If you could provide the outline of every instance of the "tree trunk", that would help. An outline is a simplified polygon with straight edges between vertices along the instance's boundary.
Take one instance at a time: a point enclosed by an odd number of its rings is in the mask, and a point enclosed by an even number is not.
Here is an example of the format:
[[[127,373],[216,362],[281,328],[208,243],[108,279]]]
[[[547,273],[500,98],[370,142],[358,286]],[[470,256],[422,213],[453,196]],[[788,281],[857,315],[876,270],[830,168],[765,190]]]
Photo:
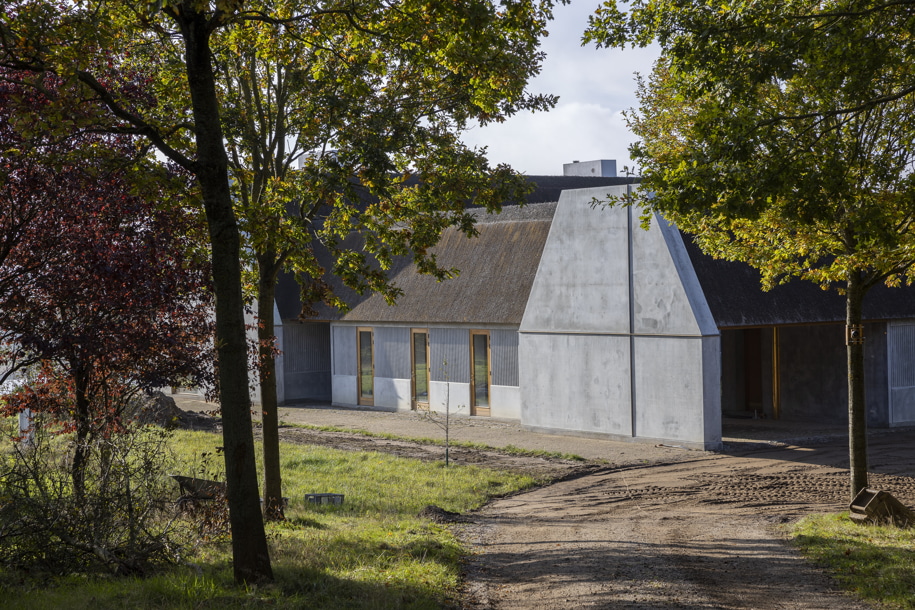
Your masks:
[[[846,300],[848,388],[849,454],[850,464],[850,484],[851,500],[855,497],[860,490],[868,487],[867,443],[864,366],[864,341],[862,326],[862,307],[865,290],[860,272],[850,271],[847,276],[847,287]],[[859,337],[854,336],[855,332],[860,333]]]
[[[247,368],[246,339],[240,269],[240,236],[233,210],[228,181],[227,157],[221,128],[219,107],[212,64],[206,15],[188,8],[186,2],[177,18],[185,43],[185,58],[194,117],[197,152],[196,174],[203,197],[211,244],[212,267],[216,307],[216,338],[218,358],[219,398],[222,412],[227,491],[230,516],[235,582],[254,583],[272,580],[272,572],[259,500]]]
[[[90,407],[88,393],[89,374],[83,366],[78,364],[71,364],[71,368],[74,372],[75,411],[74,415],[75,433],[75,444],[71,470],[71,476],[75,496],[81,503],[85,495],[85,473],[90,453],[89,443],[90,435]]]
[[[275,269],[277,254],[268,248],[264,253],[258,256],[258,306],[259,378],[262,407],[264,477],[264,515],[269,520],[284,520],[284,509],[282,499],[282,484],[280,466],[278,404],[276,378],[276,362],[273,351],[274,331],[274,308],[276,277]]]

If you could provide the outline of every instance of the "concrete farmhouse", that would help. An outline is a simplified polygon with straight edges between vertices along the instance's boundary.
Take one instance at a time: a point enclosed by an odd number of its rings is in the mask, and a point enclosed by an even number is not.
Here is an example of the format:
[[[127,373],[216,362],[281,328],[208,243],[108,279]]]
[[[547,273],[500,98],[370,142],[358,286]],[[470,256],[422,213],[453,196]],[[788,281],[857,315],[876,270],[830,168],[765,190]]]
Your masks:
[[[459,277],[441,283],[416,273],[411,263],[403,262],[390,272],[404,293],[395,306],[388,306],[380,296],[346,294],[352,308],[346,315],[325,307],[314,320],[299,321],[298,290],[287,276],[278,290],[277,307],[282,326],[276,329],[282,348],[278,386],[284,402],[325,401],[340,406],[394,410],[429,409],[472,416],[515,419],[531,430],[562,434],[671,442],[705,449],[720,446],[723,416],[752,416],[837,423],[846,419],[844,298],[799,281],[762,293],[756,272],[742,264],[717,261],[702,254],[678,229],[656,215],[647,231],[640,228],[639,209],[595,206],[593,202],[638,187],[637,180],[616,177],[614,161],[566,164],[564,176],[531,177],[537,188],[524,207],[508,206],[499,215],[479,214],[477,239],[448,230],[436,249],[441,265],[460,269]],[[868,424],[883,427],[915,423],[915,290],[874,288],[865,302]]]

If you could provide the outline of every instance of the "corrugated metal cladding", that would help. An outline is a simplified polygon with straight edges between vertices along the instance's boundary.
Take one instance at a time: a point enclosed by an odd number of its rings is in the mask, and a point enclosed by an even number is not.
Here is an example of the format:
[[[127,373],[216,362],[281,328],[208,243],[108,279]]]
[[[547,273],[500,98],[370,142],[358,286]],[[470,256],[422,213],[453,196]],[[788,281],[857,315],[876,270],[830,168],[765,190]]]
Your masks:
[[[374,332],[374,347],[375,377],[401,379],[410,379],[410,357],[410,329],[406,327],[375,327]]]
[[[284,372],[288,374],[324,371],[330,371],[330,336],[329,323],[285,323],[283,327],[283,340]]]
[[[470,350],[469,345],[470,337],[468,329],[451,329],[431,328],[430,333],[430,365],[432,381],[447,381],[461,383],[470,383]]]
[[[888,340],[889,356],[890,380],[891,388],[915,387],[915,323],[904,324],[900,323],[894,323],[889,326]]]
[[[356,335],[356,327],[332,327],[333,343],[333,373],[336,375],[350,375],[355,376],[357,372]]]
[[[493,385],[506,386],[519,386],[518,343],[518,332],[514,330],[490,330],[492,381]]]

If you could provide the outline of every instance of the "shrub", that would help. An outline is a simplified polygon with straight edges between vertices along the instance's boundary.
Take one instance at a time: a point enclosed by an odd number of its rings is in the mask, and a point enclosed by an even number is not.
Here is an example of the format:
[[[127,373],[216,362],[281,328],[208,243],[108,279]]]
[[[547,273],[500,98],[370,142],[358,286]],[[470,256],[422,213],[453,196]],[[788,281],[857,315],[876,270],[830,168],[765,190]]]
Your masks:
[[[13,569],[38,569],[59,573],[82,573],[147,574],[157,566],[180,561],[193,535],[179,518],[169,497],[170,483],[166,475],[173,462],[167,444],[171,433],[160,428],[130,425],[121,433],[92,439],[92,447],[81,447],[81,453],[90,456],[85,465],[84,490],[76,494],[71,473],[71,464],[76,448],[70,435],[55,434],[37,417],[31,445],[11,436],[12,446],[3,456],[0,484],[0,565]]]

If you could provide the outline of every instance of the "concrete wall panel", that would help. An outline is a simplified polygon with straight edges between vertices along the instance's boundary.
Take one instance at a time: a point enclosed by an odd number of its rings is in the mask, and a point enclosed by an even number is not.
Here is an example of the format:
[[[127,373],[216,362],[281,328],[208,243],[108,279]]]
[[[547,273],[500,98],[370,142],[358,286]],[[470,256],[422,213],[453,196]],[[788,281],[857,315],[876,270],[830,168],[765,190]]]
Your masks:
[[[705,449],[712,450],[720,449],[722,436],[720,383],[721,377],[721,348],[719,336],[706,336],[701,339],[702,347],[703,397],[703,413],[704,437],[701,443]]]
[[[354,375],[334,375],[332,379],[332,402],[334,405],[347,406],[356,406],[358,402],[357,397],[357,390],[358,378]]]
[[[679,271],[670,252],[671,246],[682,245],[678,234],[669,235],[673,243],[667,244],[660,224],[666,224],[662,219],[654,218],[648,231],[641,229],[637,222],[633,222],[632,234],[633,260],[633,314],[634,332],[638,334],[672,334],[693,335],[702,334],[696,318]],[[696,281],[696,285],[702,304],[706,303]],[[628,210],[633,214],[637,214],[639,210]]]
[[[470,403],[470,383],[446,382],[431,381],[429,386],[430,402],[430,410],[443,413],[446,411],[446,404],[450,404],[450,411],[452,415],[458,415],[469,416],[470,411],[469,407]]]
[[[710,369],[711,379],[707,379],[704,365],[710,354],[704,354],[703,340],[699,338],[661,337],[636,337],[634,343],[636,421],[635,432],[638,437],[676,440],[693,443],[706,443],[706,395],[708,385],[717,386],[714,374]],[[719,417],[718,438],[720,442],[720,400],[715,400],[713,406]]]
[[[677,228],[669,223],[662,217],[655,215],[654,220],[663,236],[672,263],[677,271],[682,288],[691,310],[691,315],[681,311],[677,322],[690,326],[695,323],[699,334],[706,336],[718,335],[719,331],[683,241],[683,237]],[[671,334],[679,334],[679,331],[671,329]],[[633,222],[634,231],[638,223]]]
[[[595,198],[605,200],[608,194],[624,195],[627,187],[615,186],[562,192],[521,324],[521,332],[564,331],[613,333],[629,331],[628,209],[616,207],[611,208],[591,207]]]
[[[520,371],[522,410],[522,422],[528,427],[620,435],[631,435],[629,338],[603,335],[547,334],[522,334],[520,338]]]
[[[395,379],[378,377],[376,376],[374,380],[374,405],[376,408],[396,410],[411,410],[411,383],[409,379]]]
[[[491,417],[497,418],[521,420],[521,395],[520,388],[516,386],[505,386],[491,385]]]

